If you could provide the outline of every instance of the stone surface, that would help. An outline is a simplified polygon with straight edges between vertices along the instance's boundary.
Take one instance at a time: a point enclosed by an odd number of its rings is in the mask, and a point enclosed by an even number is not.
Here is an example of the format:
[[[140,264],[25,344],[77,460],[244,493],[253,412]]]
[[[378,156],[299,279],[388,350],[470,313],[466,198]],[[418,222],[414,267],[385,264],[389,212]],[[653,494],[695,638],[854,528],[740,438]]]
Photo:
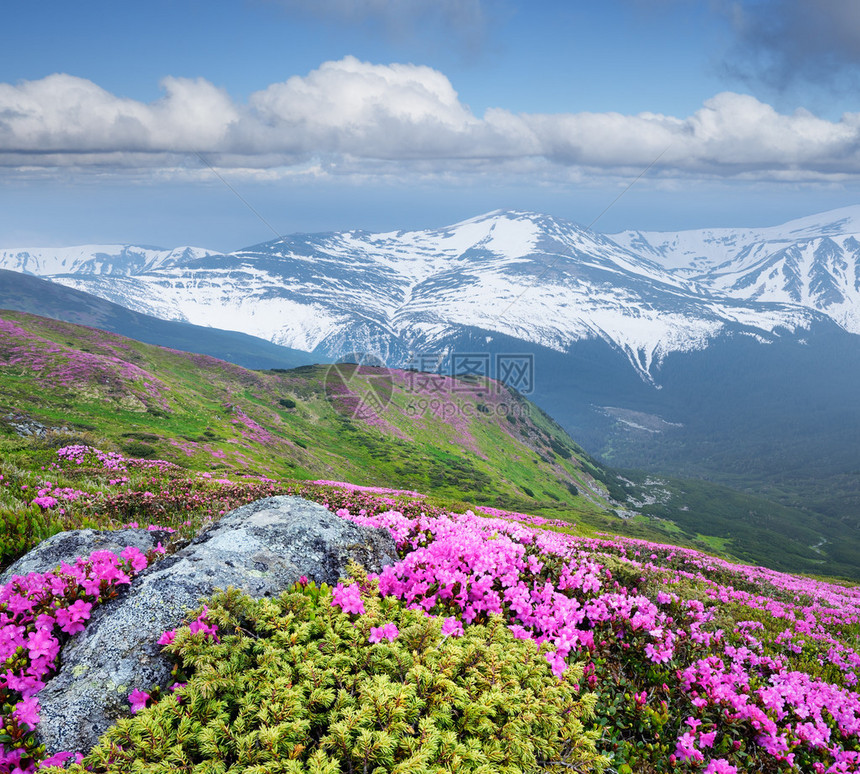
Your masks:
[[[77,557],[87,557],[97,550],[104,550],[119,553],[128,546],[137,547],[144,553],[155,547],[161,541],[166,543],[169,536],[166,532],[141,529],[129,529],[116,531],[84,529],[58,533],[43,541],[32,550],[8,567],[0,576],[0,584],[5,584],[15,575],[25,576],[32,572],[42,573],[55,569],[62,561],[72,565]]]
[[[197,608],[217,588],[236,587],[255,597],[280,594],[304,575],[313,580],[332,584],[345,575],[348,562],[353,559],[373,573],[396,560],[396,549],[388,532],[359,526],[343,520],[317,504],[295,497],[267,498],[230,512],[180,551],[157,562],[134,579],[128,592],[96,609],[86,630],[69,641],[61,655],[61,670],[38,695],[43,710],[37,732],[49,754],[65,750],[87,752],[114,721],[129,714],[128,694],[135,690],[147,691],[154,685],[170,685],[170,663],[161,656],[157,640],[164,631],[178,627],[189,611]]]

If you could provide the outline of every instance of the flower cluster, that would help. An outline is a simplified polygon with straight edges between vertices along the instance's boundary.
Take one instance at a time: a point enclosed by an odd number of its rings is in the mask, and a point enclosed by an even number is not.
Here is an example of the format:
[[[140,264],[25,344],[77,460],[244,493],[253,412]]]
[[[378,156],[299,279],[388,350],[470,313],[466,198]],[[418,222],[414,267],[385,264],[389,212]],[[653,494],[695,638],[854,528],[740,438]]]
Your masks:
[[[236,482],[221,474],[190,476],[166,462],[132,460],[77,444],[60,450],[58,475],[1,481],[18,499],[52,510],[63,505],[114,524],[171,523],[184,534],[236,506],[271,494],[296,493],[321,502],[343,519],[391,531],[401,559],[377,576],[380,591],[443,621],[442,637],[463,637],[464,628],[501,615],[515,637],[536,640],[556,675],[566,674],[571,660],[587,661],[581,682],[597,696],[593,726],[616,771],[674,771],[714,774],[791,771],[824,774],[860,771],[860,590],[728,562],[688,549],[608,536],[588,538],[571,535],[570,523],[485,507],[458,515],[430,505],[414,492],[350,485],[326,480],[283,486],[268,479]],[[37,693],[62,642],[82,629],[97,602],[137,570],[141,560],[132,555],[102,562],[95,555],[88,560],[98,569],[47,598],[42,586],[61,583],[49,579],[0,595],[0,645],[6,642],[6,700],[2,712],[8,736],[0,771],[31,770],[35,757],[31,731],[39,716]],[[366,616],[362,586],[352,583],[334,587],[331,604],[351,616]],[[390,617],[362,630],[367,641],[392,648],[404,639]],[[76,494],[62,476],[84,487],[103,476],[104,491]],[[204,613],[191,627],[207,637],[218,637]],[[134,710],[147,706],[151,697],[143,690],[129,697]]]
[[[722,774],[736,772],[742,759],[761,767],[786,766],[791,770],[834,773],[860,771],[860,697],[852,691],[858,654],[838,636],[848,630],[859,631],[860,594],[858,590],[794,578],[759,568],[741,567],[692,551],[631,540],[587,539],[530,527],[531,517],[496,511],[497,518],[481,518],[472,513],[408,516],[398,511],[352,513],[344,506],[336,514],[362,525],[388,528],[400,549],[401,560],[378,575],[380,590],[432,615],[452,614],[445,622],[483,622],[493,615],[504,615],[514,635],[546,644],[546,656],[556,674],[563,674],[571,657],[592,659],[586,678],[591,688],[611,679],[637,682],[627,709],[641,729],[674,730],[674,744],[651,744],[666,750],[665,765]],[[787,653],[765,653],[799,634],[819,646],[820,668],[828,658],[846,686],[840,687],[792,667]],[[754,633],[764,624],[742,618],[763,613],[794,627],[767,647]],[[335,605],[361,613],[357,586],[336,589]],[[751,575],[770,596],[735,588],[729,581],[748,586]],[[738,610],[731,632],[723,629],[725,604]],[[619,722],[619,705],[604,706],[607,716]],[[673,726],[668,714],[670,700],[677,718]],[[660,693],[669,699],[653,701]]]
[[[0,589],[0,659],[3,671],[0,675],[0,705],[3,709],[2,723],[4,734],[0,747],[0,772],[33,772],[40,757],[33,732],[40,719],[37,695],[54,672],[62,646],[67,639],[83,630],[95,606],[115,596],[117,586],[129,583],[132,577],[146,567],[150,559],[137,548],[128,547],[118,555],[108,551],[96,551],[88,558],[78,558],[74,564],[62,563],[56,571],[15,576]],[[61,763],[71,757],[72,753],[60,753],[42,763]],[[153,551],[153,555],[164,550],[159,547]]]

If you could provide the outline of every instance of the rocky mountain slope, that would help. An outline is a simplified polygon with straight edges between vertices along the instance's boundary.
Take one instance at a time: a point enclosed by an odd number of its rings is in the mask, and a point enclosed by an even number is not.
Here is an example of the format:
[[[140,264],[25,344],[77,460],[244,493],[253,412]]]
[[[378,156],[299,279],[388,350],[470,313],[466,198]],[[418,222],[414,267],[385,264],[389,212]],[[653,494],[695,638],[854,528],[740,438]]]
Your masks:
[[[75,248],[50,258],[47,250],[0,252],[0,268],[33,273],[156,317],[236,330],[296,349],[337,357],[356,350],[374,353],[392,365],[406,365],[411,356],[450,351],[466,331],[483,331],[563,353],[580,341],[598,340],[624,355],[637,373],[648,381],[668,353],[699,350],[728,330],[742,329],[750,335],[769,335],[779,330],[798,332],[810,328],[822,316],[795,304],[762,303],[719,294],[606,237],[561,220],[528,212],[498,211],[442,229],[417,232],[298,234],[221,256],[190,248],[162,252],[133,248]]]
[[[860,207],[853,206],[791,221],[780,226],[758,229],[704,229],[675,233],[627,231],[611,236],[617,243],[664,266],[680,277],[686,277],[714,293],[734,298],[767,303],[794,304],[825,313],[842,327],[853,333],[860,332]]]

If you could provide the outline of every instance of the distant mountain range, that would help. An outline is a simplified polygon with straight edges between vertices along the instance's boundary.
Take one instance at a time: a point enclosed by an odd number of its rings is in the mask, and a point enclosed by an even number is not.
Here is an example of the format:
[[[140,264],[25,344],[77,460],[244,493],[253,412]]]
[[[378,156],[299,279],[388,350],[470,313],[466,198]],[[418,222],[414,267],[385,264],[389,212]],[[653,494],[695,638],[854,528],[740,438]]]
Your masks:
[[[129,337],[142,342],[166,346],[183,351],[210,355],[251,369],[291,368],[320,362],[320,358],[311,354],[276,345],[268,341],[240,333],[160,319],[136,312],[89,294],[29,275],[0,269],[0,308],[27,312],[96,328]]]
[[[235,331],[330,360],[355,352],[371,353],[392,366],[453,367],[458,353],[477,355],[494,364],[504,354],[530,357],[535,366],[529,382],[517,384],[588,449],[614,464],[710,478],[735,487],[756,491],[860,525],[860,265],[860,205],[762,229],[714,229],[674,233],[628,232],[606,236],[546,215],[500,210],[444,228],[424,231],[295,234],[224,255],[191,246],[169,250],[124,246],[0,250],[0,268],[41,277],[162,320]]]
[[[612,239],[549,216],[511,211],[492,213],[439,230],[377,234],[365,232],[294,235],[223,255],[189,247],[166,250],[129,246],[0,250],[0,268],[40,276],[158,318],[236,330],[292,348],[334,357],[357,350],[372,352],[394,365],[406,365],[411,355],[448,352],[465,330],[482,330],[565,353],[575,342],[599,339],[623,354],[641,377],[651,381],[668,353],[699,350],[727,331],[768,338],[778,331],[805,331],[825,314],[850,331],[860,332],[857,255],[848,237],[839,242],[819,234],[810,223],[799,229],[681,233],[676,236],[627,232]],[[787,245],[784,234],[802,231],[803,243]],[[823,218],[818,231],[834,235],[833,218]]]
[[[860,335],[860,206],[844,208],[797,220],[776,227],[757,229],[711,229],[684,231],[676,233],[627,231],[611,236],[617,243],[664,266],[677,275],[687,277],[716,295],[770,303],[796,304],[825,313],[847,330]]]

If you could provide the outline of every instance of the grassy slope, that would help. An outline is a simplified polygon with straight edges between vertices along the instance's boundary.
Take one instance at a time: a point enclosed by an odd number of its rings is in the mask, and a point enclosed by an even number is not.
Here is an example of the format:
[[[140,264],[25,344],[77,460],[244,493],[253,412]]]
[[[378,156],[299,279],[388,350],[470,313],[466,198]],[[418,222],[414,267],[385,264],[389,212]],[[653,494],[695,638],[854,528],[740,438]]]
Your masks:
[[[37,277],[0,269],[0,308],[21,311],[109,331],[152,344],[171,342],[171,346],[186,351],[210,355],[250,368],[291,368],[320,361],[309,353],[277,345],[263,339],[234,331],[222,330],[162,319],[139,313],[84,292]]]
[[[27,469],[39,458],[33,441],[18,439],[11,425],[27,420],[89,434],[88,440],[101,448],[121,450],[129,456],[167,459],[196,471],[230,470],[285,480],[326,479],[415,490],[434,496],[439,502],[481,504],[576,521],[584,534],[603,531],[679,544],[782,569],[860,578],[856,560],[827,560],[812,527],[790,509],[773,510],[772,503],[699,482],[676,482],[666,485],[675,494],[669,502],[639,508],[643,516],[621,519],[614,512],[610,495],[622,503],[629,494],[643,502],[649,487],[629,487],[586,455],[547,414],[497,383],[483,386],[459,382],[424,383],[421,375],[345,366],[337,396],[327,366],[306,366],[289,371],[249,371],[223,361],[148,345],[95,329],[15,312],[1,311],[0,326],[0,455]],[[354,410],[362,394],[384,398],[386,408],[361,419]],[[769,520],[752,530],[742,515],[767,511]]]
[[[421,412],[430,396],[413,393],[409,375],[393,371],[390,378],[376,368],[344,369],[349,389],[358,396],[382,377],[391,400],[386,409],[368,420],[353,415],[356,401],[349,395],[334,399],[325,384],[327,366],[308,366],[290,371],[253,372],[213,358],[154,347],[99,330],[4,310],[0,348],[0,433],[5,431],[7,455],[27,446],[13,440],[11,424],[29,419],[51,427],[88,432],[103,446],[117,448],[131,455],[164,458],[194,470],[232,470],[284,479],[332,479],[421,490],[443,497],[502,506],[554,504],[572,517],[593,516],[600,527],[607,502],[604,489],[583,469],[584,454],[557,426],[523,399],[493,385],[492,392],[473,389],[431,396],[444,405]],[[511,420],[504,419],[504,404],[510,408]]]

